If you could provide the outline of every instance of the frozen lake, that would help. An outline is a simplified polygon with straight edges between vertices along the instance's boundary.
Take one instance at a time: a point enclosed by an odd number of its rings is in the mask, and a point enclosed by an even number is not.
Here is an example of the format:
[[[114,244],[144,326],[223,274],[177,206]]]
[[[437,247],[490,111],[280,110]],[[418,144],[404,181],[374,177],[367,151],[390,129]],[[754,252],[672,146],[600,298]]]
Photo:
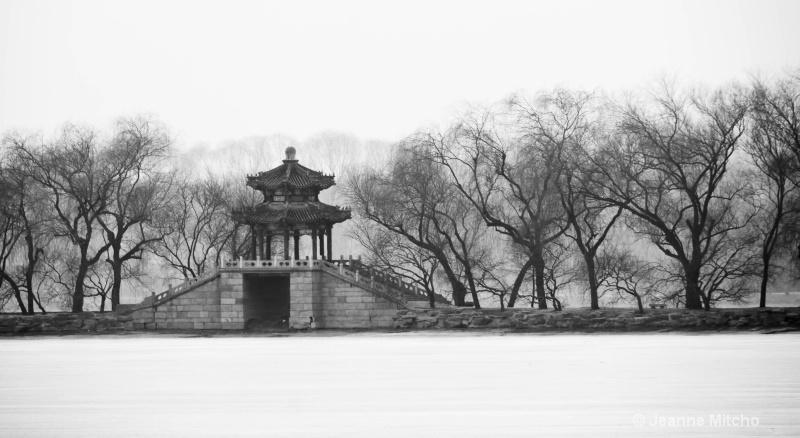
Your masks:
[[[455,333],[414,333],[410,334],[355,334],[334,336],[248,337],[184,337],[177,335],[143,335],[0,338],[0,437],[56,436],[60,437],[155,436],[397,437],[604,436],[800,436],[800,334],[643,334],[475,335]]]

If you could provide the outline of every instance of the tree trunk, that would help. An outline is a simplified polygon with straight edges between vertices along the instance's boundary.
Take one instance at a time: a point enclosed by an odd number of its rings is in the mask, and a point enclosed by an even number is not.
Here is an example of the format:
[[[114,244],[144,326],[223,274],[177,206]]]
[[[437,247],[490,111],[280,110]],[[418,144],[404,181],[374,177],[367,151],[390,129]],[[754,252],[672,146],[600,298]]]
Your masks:
[[[38,258],[33,240],[33,237],[28,226],[26,232],[25,238],[27,249],[28,266],[26,267],[25,276],[25,287],[27,291],[27,305],[29,314],[34,314],[33,283],[33,275]]]
[[[30,314],[34,314],[34,292],[33,283],[34,267],[30,265],[30,261],[29,265],[26,269],[25,278],[25,287],[27,292],[28,312]]]
[[[35,297],[34,296],[34,300],[37,306],[42,314],[47,314],[47,312],[41,304],[40,300]],[[31,294],[33,294],[32,291]]]
[[[700,271],[697,267],[690,266],[690,267],[685,268],[686,279],[685,292],[685,305],[687,309],[703,309],[704,307],[701,298],[699,281]],[[709,310],[710,305],[707,301],[704,309]]]
[[[583,254],[586,265],[589,285],[590,289],[590,303],[591,309],[595,310],[599,310],[599,296],[598,292],[599,286],[597,280],[596,269],[594,259],[594,254]]]
[[[19,307],[22,314],[32,314],[33,312],[33,308],[27,309],[21,297],[21,295],[18,288],[14,287],[13,289],[14,291],[14,295]]]
[[[111,294],[111,311],[116,310],[116,309],[120,302],[120,293],[122,277],[122,261],[120,260],[118,248],[114,248],[111,262],[113,275]]]
[[[769,276],[769,257],[765,256],[764,261],[761,281],[760,294],[760,300],[759,307],[762,308],[766,307],[766,294]]]
[[[545,264],[541,247],[536,247],[533,252],[533,266],[536,277],[535,281],[536,285],[536,293],[539,309],[544,310],[548,308],[547,303],[544,280],[544,276]]]
[[[637,302],[637,304],[639,311],[640,314],[643,314],[644,312],[641,296],[637,294],[634,295]]]
[[[466,288],[455,274],[451,266],[444,253],[440,248],[438,251],[430,247],[424,248],[430,250],[434,253],[450,283],[453,291],[453,300],[455,306],[463,306],[464,302],[464,297],[466,293]]]
[[[83,311],[84,297],[84,283],[86,275],[88,271],[88,266],[84,256],[82,256],[75,281],[75,289],[73,294],[72,311],[74,313],[79,313]],[[82,248],[82,252],[85,254],[86,250]]]
[[[467,273],[467,278],[472,298],[473,298],[473,304],[475,309],[481,309],[480,305],[475,284],[473,276],[471,274],[471,268],[466,271]]]
[[[0,279],[0,285],[3,279],[8,283],[12,290],[15,298],[22,314],[28,314],[33,310],[28,310],[25,305],[23,299],[22,301],[21,293],[18,286],[13,282],[6,276],[4,274],[2,279]]]
[[[455,304],[456,306],[460,307],[465,305],[466,287],[462,282],[458,281],[453,285],[453,293]]]
[[[518,297],[519,291],[526,275],[528,270],[530,269],[533,263],[533,259],[529,258],[523,266],[518,274],[516,279],[512,287],[511,295],[510,295],[507,307],[513,308]]]

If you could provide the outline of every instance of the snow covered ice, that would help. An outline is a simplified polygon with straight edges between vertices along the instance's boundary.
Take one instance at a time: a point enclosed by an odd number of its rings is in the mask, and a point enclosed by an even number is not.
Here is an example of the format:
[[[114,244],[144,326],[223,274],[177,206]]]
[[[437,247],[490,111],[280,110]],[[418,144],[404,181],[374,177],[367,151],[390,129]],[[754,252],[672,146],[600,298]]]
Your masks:
[[[151,334],[143,335],[0,338],[0,435],[6,437],[29,436],[90,437],[123,436],[187,436],[364,437],[637,436],[800,436],[800,334],[602,334],[514,335],[430,332],[394,334],[307,334],[284,337],[252,336],[199,337]],[[659,417],[674,422],[689,418],[704,418],[705,425],[686,426],[652,425]],[[718,415],[757,420],[758,425],[709,424]]]

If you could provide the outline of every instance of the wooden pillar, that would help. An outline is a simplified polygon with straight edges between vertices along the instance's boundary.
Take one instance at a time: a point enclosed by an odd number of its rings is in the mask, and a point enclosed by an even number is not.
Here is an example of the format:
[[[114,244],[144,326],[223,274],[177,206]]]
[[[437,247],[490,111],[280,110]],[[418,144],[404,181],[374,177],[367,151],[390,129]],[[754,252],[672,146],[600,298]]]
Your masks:
[[[234,232],[232,238],[232,259],[234,260],[238,259],[237,237],[238,231],[238,224],[236,224],[234,230]]]
[[[332,247],[332,225],[328,225],[326,234],[327,236],[327,259],[332,262],[332,252],[333,254]]]
[[[317,260],[317,230],[313,227],[311,231],[312,251],[312,258],[313,260]]]
[[[300,245],[300,231],[295,229],[294,234],[294,258],[295,260],[299,260],[300,254],[299,255]]]
[[[258,234],[258,254],[260,259],[264,259],[264,231],[263,229],[259,229]]]
[[[271,259],[272,257],[271,245],[272,243],[272,235],[270,231],[266,231],[265,242],[265,253],[266,259]]]
[[[321,229],[319,235],[319,252],[320,258],[324,260],[325,258],[325,245],[324,241],[325,237],[325,233],[324,229]]]
[[[256,258],[256,250],[257,244],[256,231],[255,227],[251,225],[250,229],[251,235],[251,248],[250,255],[251,260],[257,259]]]
[[[284,260],[288,260],[289,258],[289,231],[287,227],[284,232]]]

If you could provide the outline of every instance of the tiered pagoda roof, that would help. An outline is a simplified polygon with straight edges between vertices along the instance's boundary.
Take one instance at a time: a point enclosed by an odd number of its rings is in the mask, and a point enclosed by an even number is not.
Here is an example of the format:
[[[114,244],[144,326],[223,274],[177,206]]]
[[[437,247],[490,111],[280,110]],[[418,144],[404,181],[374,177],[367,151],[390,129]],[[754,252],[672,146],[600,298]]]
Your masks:
[[[305,229],[326,224],[340,223],[351,218],[351,211],[316,201],[309,201],[305,202],[278,202],[262,203],[250,208],[234,211],[234,217],[241,223],[255,225],[261,225],[267,228],[282,228],[287,226],[291,229]]]
[[[284,164],[270,170],[247,176],[247,185],[259,191],[271,193],[279,190],[292,191],[300,191],[313,190],[317,193],[322,190],[329,188],[335,184],[333,175],[326,175],[322,173],[308,168],[299,164],[297,160],[290,160],[288,159],[283,161]]]
[[[320,191],[335,185],[334,175],[327,175],[300,165],[295,158],[295,149],[290,147],[286,149],[287,159],[278,167],[247,177],[247,185],[263,193],[264,201],[259,204],[233,211],[232,216],[238,223],[258,226],[270,230],[285,229],[304,231],[343,222],[351,217],[351,211],[320,202],[318,196]]]

